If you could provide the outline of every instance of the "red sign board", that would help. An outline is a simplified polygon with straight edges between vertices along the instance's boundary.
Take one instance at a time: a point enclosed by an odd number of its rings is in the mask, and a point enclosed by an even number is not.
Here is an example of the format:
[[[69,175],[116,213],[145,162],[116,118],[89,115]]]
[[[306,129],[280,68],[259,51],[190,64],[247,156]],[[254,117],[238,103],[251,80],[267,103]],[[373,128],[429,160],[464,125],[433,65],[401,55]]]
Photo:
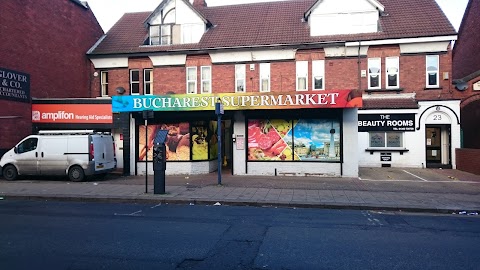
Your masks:
[[[79,123],[102,124],[109,124],[113,123],[112,112],[112,108],[111,104],[32,104],[32,123]]]

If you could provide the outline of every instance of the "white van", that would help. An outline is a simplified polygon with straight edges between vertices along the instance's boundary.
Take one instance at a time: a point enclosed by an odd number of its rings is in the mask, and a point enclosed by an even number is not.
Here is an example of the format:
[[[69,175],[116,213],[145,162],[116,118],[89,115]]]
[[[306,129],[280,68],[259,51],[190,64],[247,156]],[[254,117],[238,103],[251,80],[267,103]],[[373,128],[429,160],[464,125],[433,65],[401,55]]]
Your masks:
[[[116,162],[113,138],[111,134],[105,133],[95,133],[91,130],[80,131],[72,130],[65,130],[63,131],[40,131],[38,135],[32,135],[28,136],[21,141],[13,148],[4,154],[0,161],[0,168],[3,173],[3,177],[7,180],[15,180],[18,175],[67,175],[71,181],[83,181],[86,176],[108,173],[116,168]]]

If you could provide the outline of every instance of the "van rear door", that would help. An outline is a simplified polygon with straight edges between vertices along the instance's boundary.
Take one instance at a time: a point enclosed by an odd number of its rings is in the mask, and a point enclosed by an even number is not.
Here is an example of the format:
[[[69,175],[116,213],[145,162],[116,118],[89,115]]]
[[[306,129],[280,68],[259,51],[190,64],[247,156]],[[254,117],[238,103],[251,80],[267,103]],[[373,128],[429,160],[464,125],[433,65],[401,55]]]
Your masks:
[[[67,136],[53,135],[55,136],[41,136],[39,142],[39,155],[38,159],[39,169],[40,174],[45,175],[65,175],[68,165],[66,152],[67,148]]]
[[[95,172],[99,173],[103,171],[109,171],[114,169],[116,165],[115,157],[114,152],[114,144],[113,139],[111,135],[106,135],[96,134],[92,136],[93,148],[94,154],[95,168]]]

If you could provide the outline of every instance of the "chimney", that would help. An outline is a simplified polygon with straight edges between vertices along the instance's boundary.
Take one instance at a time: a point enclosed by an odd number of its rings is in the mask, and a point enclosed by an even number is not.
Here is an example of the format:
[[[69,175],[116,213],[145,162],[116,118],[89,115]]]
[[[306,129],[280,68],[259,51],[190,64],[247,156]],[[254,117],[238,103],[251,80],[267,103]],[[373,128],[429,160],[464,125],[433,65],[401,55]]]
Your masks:
[[[207,4],[205,0],[193,0],[193,6],[197,8],[200,8],[207,7]]]

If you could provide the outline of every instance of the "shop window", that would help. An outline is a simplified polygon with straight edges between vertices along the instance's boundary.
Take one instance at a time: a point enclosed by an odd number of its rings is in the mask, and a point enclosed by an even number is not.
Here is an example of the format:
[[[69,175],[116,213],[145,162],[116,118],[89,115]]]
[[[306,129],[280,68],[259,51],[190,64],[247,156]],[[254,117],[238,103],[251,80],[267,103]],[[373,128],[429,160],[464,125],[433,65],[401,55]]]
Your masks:
[[[403,133],[401,132],[370,132],[369,135],[369,147],[376,148],[383,148],[381,147],[394,148],[403,147]]]
[[[144,81],[143,79],[144,87],[144,95],[152,95],[153,93],[153,70],[151,69],[144,69]]]
[[[299,91],[305,91],[309,89],[307,89],[308,73],[308,61],[297,61],[296,64],[296,90]]]
[[[212,89],[211,88],[212,83],[211,80],[211,67],[209,66],[202,66],[201,69],[201,93],[211,93]]]
[[[216,131],[216,121],[198,121],[196,122],[158,123],[152,125],[148,125],[147,133],[144,125],[138,125],[138,161],[151,161],[153,156],[153,151],[154,139],[158,130],[168,130],[168,133],[165,144],[166,148],[166,155],[167,161],[203,161],[217,158],[218,151],[218,147]],[[148,144],[148,152],[146,148]]]
[[[427,55],[426,58],[426,87],[429,88],[434,88],[439,87],[439,56],[437,55]]]
[[[325,74],[324,60],[316,60],[312,61],[312,80],[313,90],[323,90],[325,89],[324,82],[324,72]]]
[[[260,92],[270,92],[270,63],[260,63]]]
[[[372,59],[368,59],[368,88],[371,89],[380,89],[381,87],[380,83],[381,81],[381,59],[379,58],[370,58]]]
[[[250,119],[248,122],[248,161],[255,161],[336,161],[340,161],[340,121],[336,119],[299,119],[295,120],[275,119]]]
[[[399,57],[387,57],[385,62],[386,68],[386,88],[399,88]]]
[[[101,90],[101,96],[109,96],[108,89],[108,71],[102,71],[100,72]]]
[[[139,77],[139,70],[133,69],[131,70],[130,71],[130,91],[131,95],[139,95],[140,93],[139,88],[140,84]]]
[[[196,94],[197,92],[197,67],[187,67],[186,70],[186,78],[187,90],[187,94]]]
[[[239,92],[241,93],[246,92],[246,65],[244,64],[239,64],[235,65],[235,92]]]

